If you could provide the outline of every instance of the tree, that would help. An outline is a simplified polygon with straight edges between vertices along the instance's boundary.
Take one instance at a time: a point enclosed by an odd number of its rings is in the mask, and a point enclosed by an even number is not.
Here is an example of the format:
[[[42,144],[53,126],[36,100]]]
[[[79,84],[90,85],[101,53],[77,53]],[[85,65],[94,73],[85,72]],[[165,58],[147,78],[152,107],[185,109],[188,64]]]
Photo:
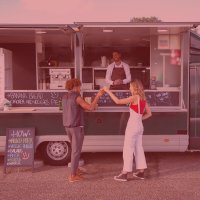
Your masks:
[[[149,17],[151,18],[145,17],[140,17],[142,18],[138,17],[133,17],[131,20],[130,18],[130,22],[164,22],[157,17],[153,16]]]

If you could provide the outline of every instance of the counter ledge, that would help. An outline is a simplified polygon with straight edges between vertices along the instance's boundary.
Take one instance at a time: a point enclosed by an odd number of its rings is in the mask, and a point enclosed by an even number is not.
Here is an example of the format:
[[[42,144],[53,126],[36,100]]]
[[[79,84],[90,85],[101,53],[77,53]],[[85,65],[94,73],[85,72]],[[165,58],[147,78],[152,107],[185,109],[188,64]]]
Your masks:
[[[62,113],[63,111],[58,109],[57,107],[55,108],[43,108],[37,107],[39,108],[33,108],[37,110],[33,111],[6,111],[0,110],[0,113],[11,113],[9,114],[16,113],[33,113],[31,114],[40,113]],[[98,107],[98,109],[97,110],[89,111],[85,111],[88,112],[129,112],[129,107]],[[150,107],[152,113],[153,112],[187,112],[187,109],[173,108],[170,107],[166,108],[160,108]],[[32,109],[30,108],[26,108],[12,107],[12,109]]]

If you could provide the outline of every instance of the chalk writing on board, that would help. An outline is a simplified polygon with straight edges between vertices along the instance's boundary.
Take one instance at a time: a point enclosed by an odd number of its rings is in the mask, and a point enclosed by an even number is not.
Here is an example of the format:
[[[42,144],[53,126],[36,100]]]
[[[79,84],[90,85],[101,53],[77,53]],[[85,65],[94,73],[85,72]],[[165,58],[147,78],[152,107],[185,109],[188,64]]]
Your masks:
[[[170,92],[157,92],[159,93],[154,93],[155,99],[156,100],[159,102],[165,103],[171,106],[173,106],[173,104],[171,102],[171,97]]]
[[[50,103],[48,99],[43,99],[43,93],[9,93],[7,94],[6,95],[6,96],[10,101],[12,105],[19,104],[24,105],[22,104],[35,105],[41,104],[39,105],[49,105]]]
[[[145,91],[146,101],[149,106],[179,106],[179,100],[180,96],[178,91],[174,92],[158,92],[160,91],[155,92],[151,92]],[[112,99],[106,92],[104,95],[100,97],[98,101],[98,105],[99,107],[102,106],[128,106],[131,104],[116,104]],[[122,99],[127,98],[131,96],[131,93],[129,92],[113,92],[113,93],[117,98]],[[83,92],[83,97],[87,97],[96,96],[97,93],[89,92]]]
[[[11,153],[23,153],[22,149],[10,149],[6,152]]]
[[[29,93],[29,99],[43,99],[43,93]]]
[[[28,159],[29,157],[29,153],[25,153],[27,152],[23,153],[23,159]]]
[[[104,95],[99,98],[98,103],[99,104],[106,104],[110,105],[109,104],[117,106],[117,105],[112,99],[108,93],[105,93]],[[122,92],[113,92],[115,96],[119,99],[129,98],[127,97],[131,96],[131,93],[129,92],[124,93]],[[94,93],[90,94],[90,96],[96,96],[97,94],[98,93]],[[127,106],[129,106],[129,104],[124,104]]]
[[[65,92],[22,92],[6,92],[5,95],[7,99],[11,102],[13,107],[33,107],[31,106],[40,107],[58,107],[59,105],[59,99],[64,96]]]
[[[14,129],[12,134],[11,132],[11,136],[14,137],[27,137],[30,135],[30,131],[29,129],[26,133],[24,130],[17,130],[15,131]]]
[[[18,92],[20,93],[9,93],[5,96],[12,98],[10,99],[23,99],[27,98],[27,94],[26,93],[22,93]]]
[[[58,93],[54,92],[51,93],[51,98],[58,98]]]

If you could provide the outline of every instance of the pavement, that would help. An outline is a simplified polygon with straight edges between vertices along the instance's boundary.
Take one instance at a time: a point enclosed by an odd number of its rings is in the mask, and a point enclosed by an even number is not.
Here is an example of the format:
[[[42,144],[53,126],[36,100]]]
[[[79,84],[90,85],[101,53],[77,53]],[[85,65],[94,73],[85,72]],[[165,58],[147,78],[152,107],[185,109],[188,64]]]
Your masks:
[[[116,181],[112,178],[119,174],[122,169],[123,162],[122,153],[103,153],[82,153],[80,158],[84,160],[85,165],[79,168],[84,170],[84,175],[85,179],[79,182],[70,183],[68,180],[70,173],[70,168],[66,166],[50,166],[42,164],[42,161],[38,153],[34,158],[41,164],[34,168],[34,173],[31,172],[31,168],[26,167],[20,168],[7,168],[6,174],[3,174],[3,170],[4,156],[0,154],[0,200],[33,200],[37,199],[58,200],[64,199],[75,200],[142,200],[150,200],[171,200],[175,199],[180,200],[184,199],[191,200],[200,200],[200,152],[168,153],[151,153],[149,152],[145,153],[148,168],[145,172],[146,180],[139,180],[133,177],[131,172],[128,175],[128,182],[122,182]],[[135,165],[133,163],[133,172],[136,172]]]

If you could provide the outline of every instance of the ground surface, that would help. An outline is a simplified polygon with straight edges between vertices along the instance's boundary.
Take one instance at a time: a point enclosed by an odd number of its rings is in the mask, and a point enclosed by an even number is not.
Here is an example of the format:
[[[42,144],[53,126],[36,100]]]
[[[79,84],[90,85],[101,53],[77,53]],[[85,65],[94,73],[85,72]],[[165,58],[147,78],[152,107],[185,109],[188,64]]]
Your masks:
[[[17,168],[7,168],[7,175],[3,174],[4,155],[0,155],[0,200],[33,200],[38,199],[59,200],[63,199],[78,200],[110,200],[133,199],[142,200],[173,199],[182,200],[180,199],[199,200],[200,198],[200,152],[186,152],[184,153],[145,153],[147,162],[148,169],[145,172],[146,180],[138,180],[131,175],[133,174],[128,174],[128,182],[119,182],[114,180],[113,177],[119,174],[123,164],[122,153],[82,153],[81,157],[85,162],[85,166],[79,167],[85,171],[84,175],[85,179],[80,182],[69,183],[68,178],[71,170],[66,166],[50,166],[46,165],[36,168],[34,173],[32,173],[30,168],[19,168],[19,173]],[[135,163],[133,166],[133,170],[135,173]],[[40,155],[35,155],[38,160]]]

